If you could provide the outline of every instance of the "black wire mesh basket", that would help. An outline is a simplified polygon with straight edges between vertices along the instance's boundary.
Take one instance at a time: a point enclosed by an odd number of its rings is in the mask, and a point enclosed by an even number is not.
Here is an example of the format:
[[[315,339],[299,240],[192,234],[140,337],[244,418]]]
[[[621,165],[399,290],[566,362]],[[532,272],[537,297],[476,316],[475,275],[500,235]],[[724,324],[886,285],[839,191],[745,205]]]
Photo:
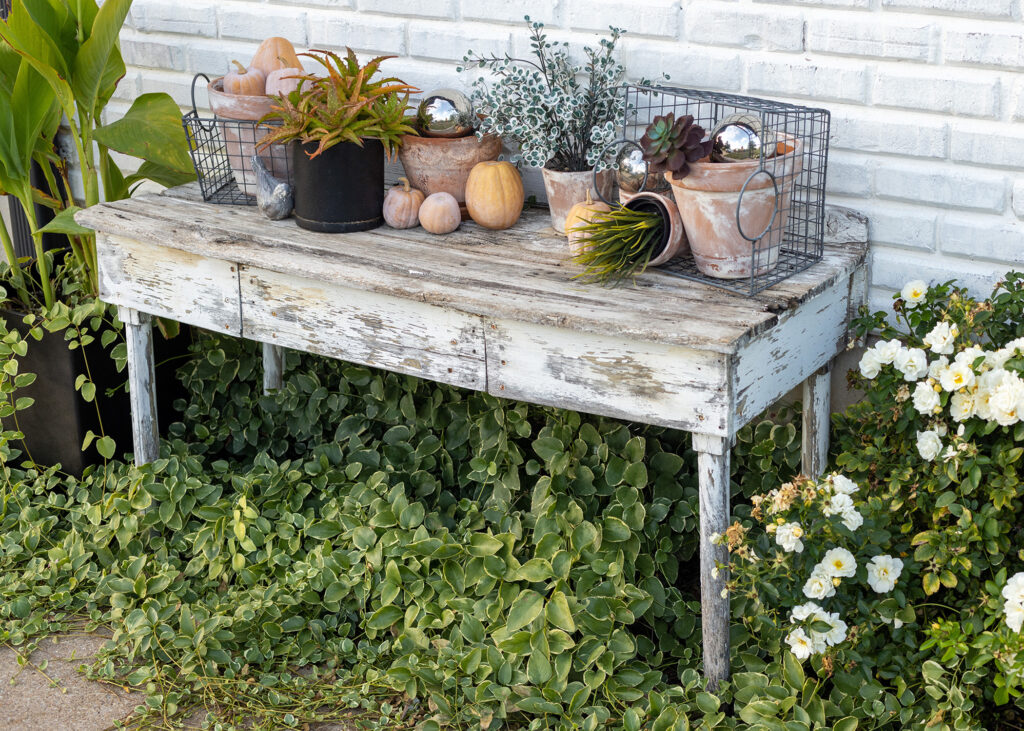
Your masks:
[[[261,148],[259,143],[273,127],[272,123],[261,123],[257,121],[200,116],[195,103],[195,81],[206,76],[199,73],[193,80],[193,109],[184,115],[182,120],[189,146],[190,155],[193,162],[204,201],[232,205],[256,205],[257,176],[251,165],[251,157],[258,153],[267,168],[274,177],[287,181],[291,181],[289,146],[275,143]]]
[[[624,90],[622,137],[605,151],[607,155],[614,148],[621,199],[638,190],[657,192],[676,203],[691,251],[661,266],[660,271],[749,295],[753,295],[811,266],[823,257],[825,184],[827,168],[830,116],[827,110],[723,93],[660,86],[628,85]],[[665,176],[648,173],[640,155],[639,141],[654,118],[670,113],[677,119],[689,115],[718,141],[710,159],[690,164],[690,174],[669,183]]]

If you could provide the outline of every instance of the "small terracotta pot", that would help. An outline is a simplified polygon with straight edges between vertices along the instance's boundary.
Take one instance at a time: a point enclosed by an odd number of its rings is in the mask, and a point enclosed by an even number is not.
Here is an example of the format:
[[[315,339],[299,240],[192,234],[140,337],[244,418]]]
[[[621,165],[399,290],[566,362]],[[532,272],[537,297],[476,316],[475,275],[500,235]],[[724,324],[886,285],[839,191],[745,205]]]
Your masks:
[[[565,234],[565,220],[570,210],[575,204],[586,200],[589,191],[594,200],[600,198],[594,191],[594,171],[572,172],[554,171],[544,167],[542,174],[553,228],[559,233]],[[596,174],[601,196],[609,201],[613,198],[616,184],[613,170],[606,170]]]
[[[739,279],[768,273],[777,265],[781,243],[790,213],[793,183],[802,170],[801,143],[790,135],[779,141],[777,155],[764,161],[764,172],[760,160],[728,163],[713,163],[706,159],[690,164],[690,172],[685,178],[675,179],[671,173],[666,173],[687,234],[697,267],[703,274],[724,279]],[[754,243],[742,236],[755,237],[763,233]]]
[[[265,136],[267,129],[255,125],[220,123],[220,131],[225,143],[226,152],[235,180],[242,192],[249,196],[256,196],[258,179],[250,164],[250,159],[255,152],[257,143]],[[257,121],[269,113],[276,100],[266,96],[232,95],[223,91],[223,77],[219,77],[208,83],[209,104],[215,115],[225,120],[246,121]],[[288,149],[286,145],[276,144],[260,150],[259,155],[272,175],[283,180],[290,179],[288,161]]]
[[[399,156],[410,183],[427,196],[443,191],[454,196],[465,216],[465,192],[467,180],[473,167],[480,162],[496,160],[501,152],[501,137],[486,134],[482,139],[474,135],[458,138],[423,137],[414,135],[403,135]]]
[[[642,192],[634,194],[628,194],[628,199],[623,200],[623,206],[635,210],[656,212],[660,214],[666,219],[667,235],[662,249],[649,260],[648,266],[658,266],[687,253],[689,249],[687,238],[676,204],[667,196],[651,192]]]

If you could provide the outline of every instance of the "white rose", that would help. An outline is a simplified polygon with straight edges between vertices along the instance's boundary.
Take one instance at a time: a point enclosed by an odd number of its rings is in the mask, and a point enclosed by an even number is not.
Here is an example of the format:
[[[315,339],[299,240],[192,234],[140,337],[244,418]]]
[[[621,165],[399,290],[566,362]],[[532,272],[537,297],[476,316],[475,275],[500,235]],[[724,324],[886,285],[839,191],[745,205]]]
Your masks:
[[[846,528],[851,531],[855,531],[860,528],[863,523],[863,516],[856,509],[852,508],[841,513],[841,520]]]
[[[930,348],[931,351],[937,354],[951,354],[954,349],[954,343],[955,339],[959,333],[957,325],[944,321],[939,323],[923,338],[923,343]]]
[[[824,638],[829,646],[833,646],[845,641],[847,633],[848,627],[847,623],[840,618],[838,613],[821,614],[817,617],[830,624],[832,628],[826,633],[824,633]]]
[[[1024,605],[1013,603],[1007,603],[1004,607],[1004,612],[1007,626],[1016,633],[1020,633],[1021,629],[1024,624]]]
[[[923,349],[917,348],[901,349],[894,362],[895,366],[904,376],[904,380],[911,382],[916,381],[925,376],[928,372],[928,365],[926,353]]]
[[[798,605],[791,610],[791,622],[795,623],[804,621],[813,615],[821,612],[822,608],[815,602],[808,602]]]
[[[950,401],[950,413],[953,419],[958,422],[962,422],[974,416],[976,412],[975,399],[974,394],[969,392],[961,391],[953,394]]]
[[[842,514],[850,510],[854,509],[852,498],[848,494],[840,493],[836,493],[831,498],[829,504],[825,508],[823,512],[829,516],[838,514]]]
[[[787,636],[786,641],[789,646],[792,653],[797,659],[802,660],[809,658],[813,653],[813,643],[806,633],[802,628],[798,628],[791,631]]]
[[[949,364],[949,358],[942,356],[935,360],[929,365],[928,376],[933,379],[938,380],[939,375]]]
[[[893,589],[902,572],[903,566],[902,560],[888,555],[879,555],[872,558],[867,565],[867,580],[872,589],[878,593],[887,593]]]
[[[882,363],[876,350],[872,348],[865,351],[859,363],[859,370],[862,376],[868,379],[873,379],[878,376]]]
[[[977,346],[970,346],[956,354],[954,361],[957,363],[962,363],[968,366],[973,366],[974,361],[980,357],[986,355],[985,351],[981,348]]]
[[[897,339],[892,339],[887,341],[881,341],[876,344],[875,350],[881,363],[885,364],[889,364],[893,363],[904,348],[902,343]]]
[[[921,457],[928,462],[932,461],[942,452],[942,441],[937,431],[933,430],[917,431],[917,448]]]
[[[920,303],[926,295],[928,290],[928,285],[922,280],[914,280],[907,283],[903,288],[901,292],[901,297],[907,305],[913,307]]]
[[[986,353],[986,359],[983,367],[993,370],[999,370],[1004,368],[1005,364],[1013,355],[1012,351],[1005,347],[992,352]]]
[[[1002,591],[1002,595],[1007,602],[1014,602],[1020,604],[1024,604],[1024,572],[1018,572],[1008,580]]]
[[[805,582],[803,589],[804,595],[811,599],[821,599],[830,597],[835,594],[835,588],[832,579],[820,564],[812,571],[811,577]]]
[[[827,551],[822,560],[821,564],[829,575],[834,578],[847,578],[855,575],[857,568],[856,560],[850,551],[844,548],[836,547]]]
[[[988,392],[988,410],[991,419],[1003,426],[1009,426],[1019,422],[1024,414],[1024,382],[1016,373],[1003,370],[1000,382]]]
[[[777,543],[785,552],[794,552],[799,553],[803,551],[803,544],[800,539],[804,535],[804,531],[798,522],[789,522],[777,527],[775,539]]]
[[[846,476],[835,473],[829,477],[833,490],[837,493],[851,495],[859,491],[858,485]]]
[[[926,381],[919,381],[916,386],[912,397],[914,407],[920,414],[928,416],[934,415],[935,411],[940,405],[940,400],[939,393],[935,391],[932,385]]]
[[[964,388],[970,387],[975,382],[975,374],[969,365],[961,362],[955,362],[939,373],[939,381],[943,389],[949,392],[954,392]]]

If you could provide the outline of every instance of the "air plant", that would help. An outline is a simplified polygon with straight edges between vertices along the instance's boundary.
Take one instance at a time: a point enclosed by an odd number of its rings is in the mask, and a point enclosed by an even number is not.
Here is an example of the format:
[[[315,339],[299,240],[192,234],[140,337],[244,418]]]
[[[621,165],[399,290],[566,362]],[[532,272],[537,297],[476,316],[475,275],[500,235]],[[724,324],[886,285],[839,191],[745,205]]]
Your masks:
[[[394,155],[401,143],[402,135],[414,132],[406,117],[409,95],[420,90],[394,77],[373,80],[382,62],[395,56],[380,56],[361,67],[354,52],[349,47],[345,59],[332,52],[315,50],[300,55],[312,57],[327,69],[327,76],[300,75],[298,89],[278,98],[280,104],[260,122],[280,120],[280,126],[276,126],[258,143],[261,149],[273,143],[283,143],[295,140],[318,143],[316,150],[308,154],[311,159],[338,143],[351,142],[362,146],[362,139],[377,139],[382,142],[389,157]]]
[[[690,173],[689,164],[708,156],[711,152],[712,140],[704,140],[706,133],[703,127],[694,123],[694,116],[688,115],[676,118],[673,112],[655,117],[648,127],[640,141],[644,159],[649,165],[649,173],[660,173],[671,172],[675,178],[682,178]]]
[[[574,277],[608,286],[616,286],[628,277],[634,277],[644,271],[652,258],[664,244],[665,218],[656,212],[636,210],[620,205],[607,212],[598,213],[591,222],[574,230],[581,234],[582,250],[574,258],[575,262],[585,266],[584,271]]]

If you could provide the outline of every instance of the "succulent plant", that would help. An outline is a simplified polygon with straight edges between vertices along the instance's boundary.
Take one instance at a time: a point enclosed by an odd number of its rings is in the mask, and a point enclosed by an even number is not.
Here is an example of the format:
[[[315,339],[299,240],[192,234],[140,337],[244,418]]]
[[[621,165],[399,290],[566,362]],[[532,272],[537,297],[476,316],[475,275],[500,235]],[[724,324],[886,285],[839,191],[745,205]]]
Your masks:
[[[574,277],[608,286],[615,286],[625,279],[643,272],[660,245],[664,243],[664,218],[657,213],[631,209],[621,205],[608,211],[596,214],[590,223],[574,229],[583,234],[582,249],[574,258],[575,262],[585,266],[584,271]]]
[[[712,141],[703,139],[707,133],[703,127],[694,123],[694,118],[691,114],[676,118],[673,112],[655,117],[648,127],[640,141],[643,152],[643,159],[649,163],[649,172],[654,173],[672,172],[677,179],[689,174],[689,163],[698,161],[710,154]]]

